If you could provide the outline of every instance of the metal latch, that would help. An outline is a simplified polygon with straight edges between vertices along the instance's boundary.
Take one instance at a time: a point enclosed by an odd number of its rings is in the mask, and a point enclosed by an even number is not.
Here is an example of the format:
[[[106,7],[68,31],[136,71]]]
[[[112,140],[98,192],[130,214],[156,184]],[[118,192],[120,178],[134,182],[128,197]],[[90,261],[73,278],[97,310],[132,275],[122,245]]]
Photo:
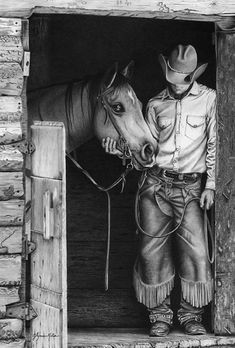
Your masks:
[[[28,255],[32,253],[36,248],[36,244],[28,240],[28,236],[26,235],[25,234],[23,241],[24,250],[23,251],[24,259],[27,260],[28,260]]]
[[[26,302],[21,302],[23,303],[17,303],[12,305],[8,305],[6,309],[6,317],[11,318],[16,318],[24,320],[31,320],[37,317],[37,313],[36,312],[30,303]]]
[[[28,154],[32,154],[35,150],[36,149],[34,144],[30,141],[24,139],[24,140],[19,141],[11,144],[12,147],[16,148],[22,153],[28,155]]]

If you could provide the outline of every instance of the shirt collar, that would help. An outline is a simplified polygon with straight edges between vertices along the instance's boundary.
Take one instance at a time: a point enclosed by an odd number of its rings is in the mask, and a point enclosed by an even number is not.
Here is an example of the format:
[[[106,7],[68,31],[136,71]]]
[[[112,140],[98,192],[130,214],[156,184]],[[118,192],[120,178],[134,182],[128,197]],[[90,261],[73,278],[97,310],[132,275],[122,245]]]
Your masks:
[[[188,93],[187,96],[191,94],[194,95],[198,95],[199,93],[199,86],[197,82],[195,81],[194,80],[192,87]],[[168,87],[162,92],[162,95],[160,97],[163,99],[161,100],[167,99],[167,98],[175,100],[173,99],[175,98],[171,95],[169,90]]]

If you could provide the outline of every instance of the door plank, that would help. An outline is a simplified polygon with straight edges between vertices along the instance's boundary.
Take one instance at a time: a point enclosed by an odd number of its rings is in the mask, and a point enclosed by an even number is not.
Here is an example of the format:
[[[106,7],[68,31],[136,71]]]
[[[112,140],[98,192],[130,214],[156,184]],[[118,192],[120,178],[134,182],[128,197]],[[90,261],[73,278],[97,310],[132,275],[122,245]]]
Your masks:
[[[39,122],[32,126],[32,140],[37,148],[32,157],[32,194],[31,203],[32,221],[31,240],[38,246],[31,256],[31,302],[38,315],[36,319],[31,322],[31,332],[32,348],[42,348],[46,347],[55,348],[63,348],[67,347],[67,281],[66,228],[66,199],[65,146],[65,131],[62,123]]]
[[[65,145],[61,141],[60,136],[61,138],[61,123],[51,122],[47,122],[42,127],[40,122],[35,122],[35,126],[31,126],[32,133],[32,137],[36,148],[40,148],[40,151],[35,151],[32,156],[32,175],[34,176],[45,177],[55,179],[62,179],[63,168],[64,164],[65,149]],[[53,126],[53,138],[51,135],[51,129]]]

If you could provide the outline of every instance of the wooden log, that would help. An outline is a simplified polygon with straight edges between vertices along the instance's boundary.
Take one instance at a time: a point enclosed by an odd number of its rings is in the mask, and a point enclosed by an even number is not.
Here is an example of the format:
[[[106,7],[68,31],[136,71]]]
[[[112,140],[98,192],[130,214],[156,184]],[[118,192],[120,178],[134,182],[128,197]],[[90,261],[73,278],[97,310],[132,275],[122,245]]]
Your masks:
[[[3,62],[16,62],[20,63],[22,61],[23,53],[23,49],[22,45],[21,38],[20,36],[0,35],[0,61]]]
[[[81,289],[81,288],[94,289],[104,289],[104,273],[106,249],[106,242],[80,242],[76,243],[74,242],[68,245],[68,270],[69,268],[68,277],[68,288]],[[137,250],[137,245],[132,242],[118,242],[114,243],[111,243],[110,260],[110,270],[109,274],[110,282],[110,288],[130,288],[132,285],[132,270],[136,256]]]
[[[7,96],[0,96],[0,144],[9,144],[18,141],[22,139],[22,127],[21,123],[22,119],[22,99],[17,96],[13,97],[11,96],[5,97]]]
[[[8,144],[16,142],[21,140],[22,138],[22,127],[20,122],[14,122],[16,123],[10,122],[11,123],[3,121],[0,120],[0,145],[4,144]]]
[[[0,172],[0,200],[7,200],[15,198],[21,198],[24,196],[23,179],[23,173],[21,172]]]
[[[2,252],[5,250],[6,253],[13,254],[21,253],[22,251],[22,226],[15,226],[11,227],[8,226],[4,227],[0,227],[0,253],[2,247]]]
[[[22,103],[21,98],[17,96],[15,97],[11,97],[1,96],[0,99],[0,113],[15,113],[22,112]]]
[[[0,18],[0,35],[7,35],[16,36],[20,37],[21,33],[21,19],[17,18]]]
[[[222,16],[235,14],[235,6],[233,0],[224,1],[225,0],[214,3],[208,0],[201,0],[196,2],[190,1],[186,1],[166,0],[163,2],[157,2],[153,0],[145,0],[141,1],[135,0],[87,0],[85,1],[81,0],[76,2],[75,4],[73,0],[62,1],[64,0],[38,0],[33,3],[33,6],[31,0],[26,0],[19,2],[16,0],[9,0],[0,4],[0,15],[4,17],[27,17],[31,15],[34,10],[37,11],[41,10],[41,12],[47,13],[51,10],[72,13],[79,13],[79,10],[90,10],[91,14],[92,14],[94,10],[104,10],[108,11],[119,10],[129,12],[133,12],[144,11],[149,13],[154,12],[162,13],[166,15],[170,13],[177,15],[179,13],[199,15],[200,14],[209,16],[210,15],[220,15]]]
[[[10,200],[8,201],[0,201],[0,226],[15,226],[22,225],[23,223],[24,205],[24,201],[22,200]]]
[[[25,348],[26,340],[23,338],[15,339],[10,341],[8,340],[1,340],[1,348]]]
[[[0,145],[0,171],[7,172],[11,172],[9,171],[16,172],[21,171],[23,168],[23,155],[19,150],[14,147],[10,145]]]
[[[13,286],[11,287],[0,287],[0,306],[2,306],[2,307],[16,302],[20,301],[19,294],[19,287]]]
[[[1,319],[0,322],[0,340],[9,340],[8,341],[11,348],[11,343],[13,342],[9,341],[10,340],[16,340],[16,343],[22,343],[22,340],[18,341],[19,338],[22,337],[23,325],[23,321],[19,319]],[[0,341],[0,344],[1,348],[2,348],[2,342]],[[18,347],[18,345],[15,346]],[[21,346],[20,344],[19,347]]]
[[[5,95],[9,95],[18,96],[21,94],[23,85],[23,72],[21,66],[17,63],[0,63],[0,94]]]
[[[0,286],[19,286],[21,283],[21,255],[0,255],[0,261],[1,265],[0,270]]]

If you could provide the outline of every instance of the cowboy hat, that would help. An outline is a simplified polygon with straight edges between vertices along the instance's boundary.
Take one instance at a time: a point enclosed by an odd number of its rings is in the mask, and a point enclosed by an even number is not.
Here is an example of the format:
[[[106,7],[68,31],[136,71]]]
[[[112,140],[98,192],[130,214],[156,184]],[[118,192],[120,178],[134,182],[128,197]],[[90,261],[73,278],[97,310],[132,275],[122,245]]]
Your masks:
[[[161,54],[159,56],[159,61],[166,79],[169,82],[173,84],[190,84],[198,78],[205,70],[208,64],[209,63],[202,64],[198,64],[197,59],[197,54],[195,48],[191,45],[183,46],[185,45],[177,45],[168,57],[166,57]]]

